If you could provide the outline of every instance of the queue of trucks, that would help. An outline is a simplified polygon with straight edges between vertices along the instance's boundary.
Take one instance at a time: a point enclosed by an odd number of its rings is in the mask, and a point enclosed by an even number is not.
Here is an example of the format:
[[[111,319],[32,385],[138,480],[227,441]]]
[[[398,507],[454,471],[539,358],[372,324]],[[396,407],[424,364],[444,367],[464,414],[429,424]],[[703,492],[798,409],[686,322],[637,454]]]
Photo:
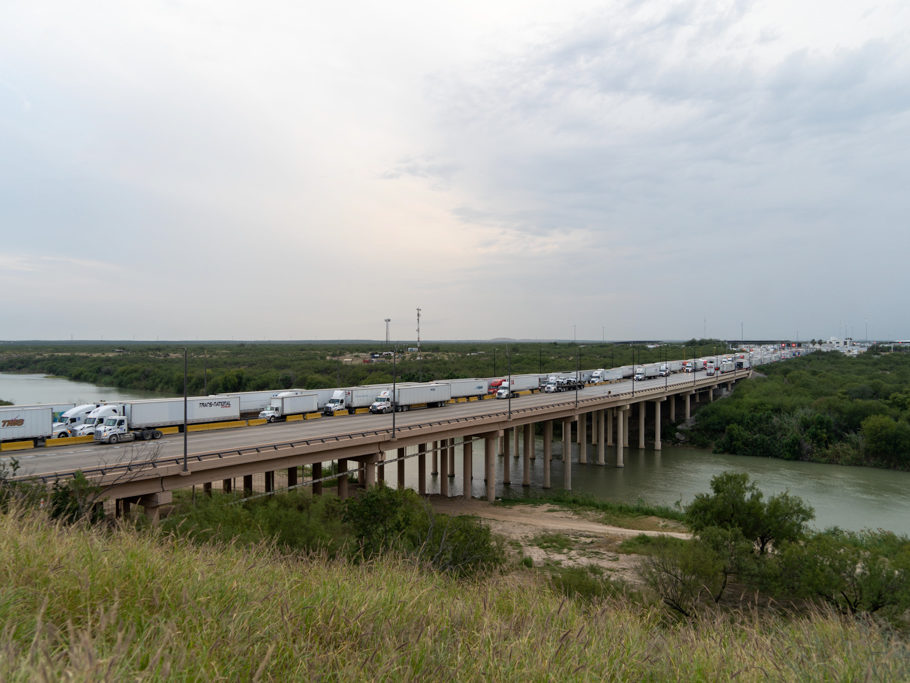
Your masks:
[[[760,355],[740,353],[731,356],[698,358],[690,360],[544,374],[528,374],[491,378],[463,378],[423,383],[403,382],[393,388],[391,384],[310,390],[237,392],[187,399],[187,423],[221,422],[256,416],[269,422],[285,421],[290,416],[316,414],[330,415],[361,412],[384,413],[445,405],[450,402],[481,399],[489,397],[510,398],[537,391],[556,392],[582,389],[586,385],[620,381],[631,377],[638,381],[680,372],[705,371],[709,376],[781,360],[782,352],[770,349]],[[31,441],[37,446],[47,439],[71,436],[93,436],[95,441],[107,443],[160,438],[163,428],[181,426],[184,421],[184,398],[131,400],[117,403],[63,404],[0,407],[0,442]]]

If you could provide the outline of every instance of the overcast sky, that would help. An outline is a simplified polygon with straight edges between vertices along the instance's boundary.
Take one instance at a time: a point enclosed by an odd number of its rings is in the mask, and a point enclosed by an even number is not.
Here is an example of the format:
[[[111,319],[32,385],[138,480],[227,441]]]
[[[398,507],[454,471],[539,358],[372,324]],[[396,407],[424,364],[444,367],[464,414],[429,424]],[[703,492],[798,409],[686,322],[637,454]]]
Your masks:
[[[422,339],[532,338],[641,339],[822,337],[910,338],[910,32],[910,2],[801,0],[638,2],[546,1],[376,2],[4,0],[0,14],[0,339],[382,339],[388,316],[393,339],[413,340],[420,305]]]

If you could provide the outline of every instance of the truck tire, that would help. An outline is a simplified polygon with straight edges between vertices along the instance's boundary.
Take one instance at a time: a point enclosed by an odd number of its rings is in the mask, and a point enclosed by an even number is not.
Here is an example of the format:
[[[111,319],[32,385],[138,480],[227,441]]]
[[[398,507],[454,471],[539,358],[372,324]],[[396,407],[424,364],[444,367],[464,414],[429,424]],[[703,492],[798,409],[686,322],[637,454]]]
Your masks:
[[[156,429],[152,433],[152,438],[155,439],[160,439],[162,436],[162,432]]]
[[[114,434],[109,437],[109,443],[112,444],[116,444],[120,441],[118,435]]]
[[[65,438],[71,436],[67,433],[65,432],[61,432],[57,434],[55,438]]]
[[[275,422],[275,418],[274,416],[270,416],[268,419],[269,424],[270,423],[274,423]]]

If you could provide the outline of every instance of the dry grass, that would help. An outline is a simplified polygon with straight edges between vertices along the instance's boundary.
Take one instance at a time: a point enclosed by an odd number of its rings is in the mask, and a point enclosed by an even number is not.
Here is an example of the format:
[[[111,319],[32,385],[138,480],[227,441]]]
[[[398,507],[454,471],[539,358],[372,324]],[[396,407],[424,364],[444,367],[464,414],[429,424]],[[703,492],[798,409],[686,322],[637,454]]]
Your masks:
[[[60,527],[34,514],[0,514],[0,680],[301,680],[731,680],[907,680],[910,676],[907,645],[869,625],[823,613],[792,619],[748,613],[709,616],[696,623],[670,624],[662,610],[611,599],[591,602],[563,599],[529,571],[524,579],[504,576],[463,584],[395,559],[358,565],[311,557],[283,556],[270,547],[194,546],[146,531]]]

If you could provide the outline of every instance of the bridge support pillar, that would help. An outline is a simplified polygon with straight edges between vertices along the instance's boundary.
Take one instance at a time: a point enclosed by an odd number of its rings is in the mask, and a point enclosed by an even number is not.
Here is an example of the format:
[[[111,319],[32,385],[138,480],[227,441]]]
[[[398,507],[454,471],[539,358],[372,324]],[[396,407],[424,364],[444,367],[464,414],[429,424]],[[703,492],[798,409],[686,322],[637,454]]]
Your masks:
[[[433,441],[432,445],[431,462],[431,476],[437,476],[439,471],[438,469],[439,465],[439,459],[440,441]]]
[[[647,401],[641,401],[638,405],[638,449],[645,449],[645,438],[646,412]]]
[[[364,488],[370,488],[376,485],[379,465],[382,457],[382,453],[377,453],[366,457],[362,460],[361,464],[363,475],[361,481]]]
[[[596,428],[597,444],[597,463],[600,465],[605,465],[605,410],[601,410],[596,412],[597,418]]]
[[[587,464],[587,440],[587,413],[581,413],[578,417],[577,428],[578,458],[579,464]]]
[[[504,430],[504,442],[503,465],[503,485],[508,487],[511,483],[510,469],[511,447],[513,439],[512,434],[513,428]]]
[[[455,438],[449,439],[448,455],[449,459],[448,475],[451,479],[455,477]]]
[[[629,426],[631,410],[631,406],[625,406],[621,411],[621,418],[623,421],[623,427],[619,441],[623,446],[624,448],[628,448],[630,444],[630,436],[629,438],[630,431]]]
[[[684,419],[689,420],[691,416],[691,399],[692,393],[686,393],[684,397]]]
[[[470,500],[472,491],[472,471],[473,443],[470,437],[465,437],[462,444],[463,456],[463,495],[465,500]]]
[[[608,408],[606,411],[606,446],[614,446],[613,427],[616,411],[612,408]]]
[[[498,436],[496,433],[485,435],[484,439],[485,453],[485,484],[487,501],[491,503],[495,501],[495,463],[496,443]]]
[[[563,470],[563,486],[566,491],[571,491],[572,443],[571,437],[572,435],[572,424],[573,418],[563,419],[562,430]]]
[[[671,395],[668,400],[669,400],[669,418],[670,422],[676,422],[676,405],[677,395]]]
[[[253,492],[253,475],[244,475],[243,478],[243,492],[244,496],[250,496]]]
[[[288,488],[295,487],[298,482],[298,467],[291,467],[287,469],[286,475],[287,477],[287,482]]]
[[[377,481],[385,481],[385,468],[383,463],[385,459],[384,452],[379,452],[376,470],[376,475]]]
[[[654,446],[655,450],[662,450],[661,437],[661,403],[663,399],[654,401],[655,411]]]
[[[522,486],[530,486],[530,472],[531,458],[533,450],[533,424],[526,424],[523,428],[523,471]]]
[[[264,474],[264,480],[265,492],[268,493],[275,491],[275,471],[266,471]]]
[[[423,443],[418,444],[418,491],[419,495],[426,495],[426,456],[427,444]]]
[[[624,449],[627,442],[628,412],[628,407],[626,406],[618,408],[617,421],[616,456],[616,467],[624,467]]]
[[[708,387],[707,392],[708,403],[709,402],[713,402],[714,400],[714,387]]]
[[[171,504],[173,499],[173,495],[171,491],[161,491],[151,494],[147,494],[140,497],[139,503],[143,508],[148,519],[154,523],[158,522],[160,518],[160,507]]]
[[[448,438],[442,442],[444,446],[440,454],[441,455],[440,459],[441,469],[439,480],[439,489],[440,495],[444,498],[449,498],[449,475]]]
[[[322,479],[323,473],[322,463],[314,463],[311,467],[311,477],[313,481],[312,488],[313,495],[316,496],[322,495],[323,491],[323,481],[316,481]]]
[[[406,448],[397,448],[397,455],[398,460],[397,465],[397,486],[398,490],[403,490],[405,487],[405,462]]]
[[[521,428],[517,426],[513,428],[514,440],[514,446],[513,457],[517,459],[520,454]]]
[[[348,468],[348,463],[346,459],[341,459],[337,461],[338,465],[337,490],[337,494],[339,499],[343,500],[347,499],[349,494],[348,488],[348,478],[347,474]]]
[[[550,419],[544,423],[543,448],[543,488],[547,489],[551,488],[551,471],[552,449],[553,423]]]
[[[233,486],[233,479],[230,478],[222,480],[222,489],[223,493],[231,493]]]

